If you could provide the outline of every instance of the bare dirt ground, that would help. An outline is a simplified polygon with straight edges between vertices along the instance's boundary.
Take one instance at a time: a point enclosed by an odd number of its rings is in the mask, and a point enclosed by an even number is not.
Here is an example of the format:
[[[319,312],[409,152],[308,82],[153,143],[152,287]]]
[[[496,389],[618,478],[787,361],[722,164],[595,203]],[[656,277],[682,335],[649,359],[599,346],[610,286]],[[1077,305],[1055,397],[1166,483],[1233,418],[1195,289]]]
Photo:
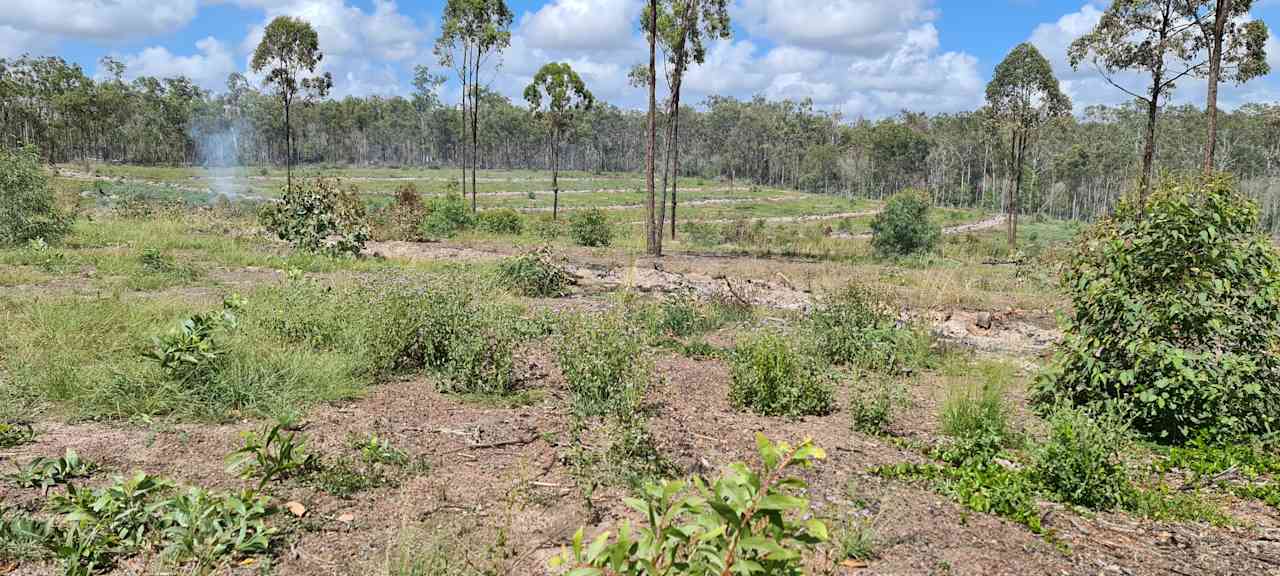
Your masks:
[[[926,574],[999,575],[1056,574],[1208,575],[1275,574],[1280,560],[1280,521],[1274,514],[1261,516],[1255,528],[1220,528],[1152,523],[1109,514],[1083,515],[1046,502],[1041,508],[1059,546],[999,517],[973,513],[926,489],[881,479],[868,472],[876,466],[920,458],[882,439],[851,432],[843,414],[789,420],[738,413],[727,403],[728,368],[722,361],[659,356],[656,388],[650,392],[650,424],[662,453],[690,472],[712,473],[725,463],[754,457],[752,435],[758,430],[778,438],[812,437],[830,456],[806,475],[816,514],[836,516],[855,510],[870,518],[880,535],[879,559],[861,567],[835,567],[829,558],[816,558],[814,567],[840,574]],[[511,546],[502,562],[506,574],[549,575],[546,562],[587,519],[564,460],[566,387],[549,360],[533,354],[522,359],[523,386],[547,391],[544,400],[534,406],[510,409],[484,407],[436,393],[429,381],[411,380],[380,385],[359,401],[312,410],[305,428],[312,451],[329,455],[344,453],[348,436],[375,433],[430,464],[430,471],[407,478],[396,486],[377,488],[341,500],[296,480],[272,488],[280,501],[298,501],[306,507],[305,516],[287,520],[295,535],[285,541],[273,572],[282,575],[378,574],[403,528],[434,524],[481,549],[495,537],[485,526],[509,529]],[[235,490],[243,485],[224,471],[220,457],[238,446],[238,432],[257,427],[253,422],[147,428],[116,424],[48,424],[37,443],[4,453],[4,460],[20,460],[73,447],[114,473],[140,469],[211,487]],[[615,503],[622,492],[612,489],[592,497],[607,521],[627,513]],[[893,422],[894,435],[927,439],[934,431],[908,417]],[[153,557],[120,566],[116,574],[149,574],[161,569]],[[0,484],[0,498],[20,504],[30,495]],[[917,381],[911,395],[927,400],[938,392]],[[51,566],[23,566],[13,574],[52,574]],[[255,574],[257,566],[247,565],[225,573]]]

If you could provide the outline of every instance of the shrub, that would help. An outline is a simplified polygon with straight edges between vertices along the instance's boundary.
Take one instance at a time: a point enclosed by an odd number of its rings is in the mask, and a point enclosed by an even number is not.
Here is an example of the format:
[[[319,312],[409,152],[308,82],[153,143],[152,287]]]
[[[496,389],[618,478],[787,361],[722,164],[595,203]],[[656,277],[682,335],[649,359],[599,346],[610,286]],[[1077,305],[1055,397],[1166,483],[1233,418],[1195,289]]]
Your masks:
[[[773,444],[761,435],[756,436],[762,463],[758,472],[741,462],[731,465],[709,486],[696,477],[687,482],[669,481],[645,486],[640,498],[629,502],[642,516],[641,524],[635,527],[624,521],[615,532],[604,531],[587,545],[584,528],[576,531],[571,548],[551,560],[552,567],[565,567],[570,574],[611,574],[640,576],[671,573],[705,575],[727,573],[733,565],[735,574],[802,575],[806,554],[828,538],[827,526],[819,519],[805,519],[810,512],[803,479],[784,476],[792,468],[809,468],[814,461],[825,458],[825,453],[807,440],[793,448],[784,443]]]
[[[1062,501],[1099,510],[1106,510],[1121,505],[1132,491],[1123,454],[1129,439],[1127,423],[1115,410],[1101,410],[1094,413],[1066,405],[1060,405],[1048,416],[1049,435],[1046,441],[1035,448],[1031,473],[1033,478]]]
[[[820,415],[830,413],[836,404],[831,383],[816,361],[791,345],[786,337],[772,332],[752,337],[738,344],[733,355],[732,378],[729,401],[738,409],[748,409],[760,415],[773,416],[789,416]]]
[[[933,250],[941,237],[941,227],[929,219],[931,202],[927,193],[919,190],[909,189],[898,193],[889,198],[881,212],[875,216],[871,224],[872,236],[871,244],[877,253],[883,256],[902,256]]]
[[[297,248],[310,252],[334,255],[359,255],[370,235],[365,213],[365,207],[354,187],[342,188],[337,179],[318,178],[310,183],[299,183],[285,190],[282,202],[265,204],[260,213],[260,218],[265,227],[279,238],[289,242]]]
[[[406,183],[397,189],[394,203],[380,211],[375,232],[376,237],[381,240],[397,240],[408,241],[420,239],[418,228],[423,219],[425,209],[418,191],[413,183]]]
[[[424,238],[436,240],[452,237],[458,233],[471,227],[474,222],[474,217],[462,196],[450,193],[442,196],[437,196],[430,199],[424,209],[425,215],[419,226],[419,234]]]
[[[536,237],[543,241],[553,241],[564,235],[565,231],[564,221],[552,219],[549,215],[535,219],[533,227],[533,232]]]
[[[1017,439],[1010,426],[1010,410],[1004,399],[1004,382],[999,379],[987,378],[978,383],[967,383],[951,388],[944,402],[941,415],[941,431],[952,438],[954,442],[944,453],[943,459],[954,464],[989,461],[1004,448],[1013,444]]]
[[[850,396],[848,409],[853,429],[866,434],[881,434],[885,432],[891,420],[895,406],[902,402],[904,394],[900,386],[888,379],[870,378],[853,387]]]
[[[1133,197],[1120,203],[1113,216],[1098,223],[1080,237],[1074,257],[1066,262],[1063,278],[1075,315],[1064,325],[1064,336],[1051,368],[1037,382],[1034,399],[1048,407],[1059,397],[1081,406],[1117,401],[1132,411],[1136,430],[1160,440],[1176,442],[1200,435],[1227,437],[1271,431],[1280,426],[1280,339],[1280,259],[1270,240],[1259,233],[1257,205],[1237,190],[1231,180],[1221,177],[1198,182],[1166,181],[1143,202]]]
[[[633,412],[638,409],[651,379],[651,368],[644,353],[643,340],[633,327],[615,315],[597,314],[570,318],[564,327],[562,340],[557,350],[559,366],[571,389],[573,412],[581,418]]]
[[[608,221],[605,211],[599,208],[590,209],[573,212],[569,217],[569,233],[574,242],[579,245],[589,247],[601,247],[610,245],[614,235],[613,225]]]
[[[570,275],[554,259],[549,250],[541,249],[503,260],[499,265],[499,277],[502,284],[512,291],[528,297],[558,297],[565,293],[572,281]]]
[[[58,208],[54,194],[50,188],[38,154],[34,146],[11,150],[0,146],[0,246],[19,246],[36,239],[42,239],[47,242],[56,242],[69,232],[73,219]]]
[[[841,290],[824,298],[807,316],[809,332],[819,352],[829,361],[863,368],[887,371],[896,371],[917,366],[928,352],[928,337],[897,325],[896,319],[864,288],[851,284]]]
[[[479,213],[477,226],[481,231],[498,234],[505,234],[518,235],[523,232],[524,224],[523,218],[519,212],[510,208],[501,208],[493,210],[487,210]]]

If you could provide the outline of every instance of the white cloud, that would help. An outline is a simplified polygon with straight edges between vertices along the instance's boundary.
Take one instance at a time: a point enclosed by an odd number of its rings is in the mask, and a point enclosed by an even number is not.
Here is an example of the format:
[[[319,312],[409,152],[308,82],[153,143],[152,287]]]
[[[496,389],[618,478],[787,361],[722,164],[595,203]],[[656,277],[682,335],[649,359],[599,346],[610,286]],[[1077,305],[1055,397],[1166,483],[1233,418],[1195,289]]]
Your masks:
[[[740,0],[740,4],[735,4],[734,15],[752,34],[767,37],[781,44],[817,49],[864,55],[878,55],[899,43],[907,30],[932,20],[935,16],[927,0]]]
[[[0,58],[15,58],[27,53],[35,55],[48,48],[47,43],[40,35],[29,31],[14,28],[10,26],[0,25]]]
[[[617,50],[629,47],[643,5],[637,0],[552,0],[533,13],[526,13],[521,19],[518,32],[524,37],[529,47],[548,50]]]
[[[196,16],[197,0],[8,0],[4,9],[0,11],[0,23],[27,32],[35,32],[64,37],[88,38],[114,40],[173,32],[183,27]]]
[[[215,90],[223,88],[228,75],[237,70],[232,53],[227,47],[213,37],[207,37],[195,43],[198,53],[186,56],[176,55],[164,47],[158,46],[147,48],[138,53],[121,58],[126,67],[126,72],[129,77],[149,76],[162,78],[184,76],[203,88]]]

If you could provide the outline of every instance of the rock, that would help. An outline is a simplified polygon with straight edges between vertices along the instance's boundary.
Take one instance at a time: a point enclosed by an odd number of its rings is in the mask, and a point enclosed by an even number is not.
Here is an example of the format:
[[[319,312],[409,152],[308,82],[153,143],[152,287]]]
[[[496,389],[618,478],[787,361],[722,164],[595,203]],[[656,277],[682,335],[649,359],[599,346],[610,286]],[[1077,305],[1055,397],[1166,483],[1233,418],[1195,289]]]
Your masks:
[[[976,326],[984,330],[989,330],[992,325],[992,315],[988,312],[983,311],[977,314],[975,321]]]

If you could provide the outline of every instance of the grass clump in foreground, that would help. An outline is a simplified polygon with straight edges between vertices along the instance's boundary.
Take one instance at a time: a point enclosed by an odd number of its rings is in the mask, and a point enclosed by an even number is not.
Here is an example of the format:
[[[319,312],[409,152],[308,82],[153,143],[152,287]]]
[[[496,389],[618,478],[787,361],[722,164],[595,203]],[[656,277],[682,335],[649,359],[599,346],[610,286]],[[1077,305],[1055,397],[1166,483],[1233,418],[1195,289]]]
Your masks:
[[[729,394],[730,401],[736,408],[746,409],[764,416],[798,416],[827,414],[835,409],[834,392],[830,377],[820,364],[803,350],[792,345],[785,335],[768,332],[753,336],[738,344],[734,352],[732,362],[732,378]]]

